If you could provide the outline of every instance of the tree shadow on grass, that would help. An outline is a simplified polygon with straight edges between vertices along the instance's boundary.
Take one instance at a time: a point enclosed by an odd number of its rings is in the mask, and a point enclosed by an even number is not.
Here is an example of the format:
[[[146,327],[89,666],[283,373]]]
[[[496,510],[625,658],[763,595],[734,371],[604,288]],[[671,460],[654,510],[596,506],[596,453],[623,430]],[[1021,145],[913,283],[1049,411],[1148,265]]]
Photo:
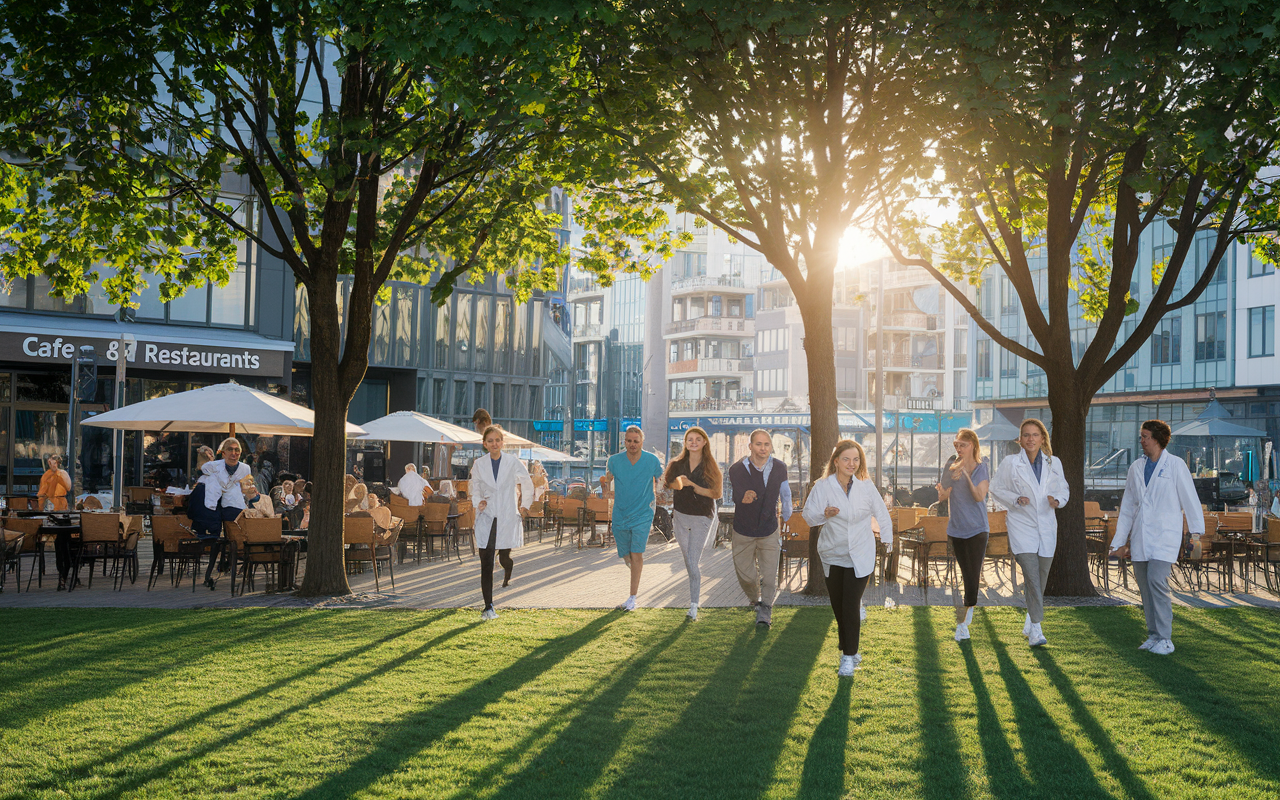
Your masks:
[[[973,689],[976,709],[978,736],[984,755],[989,791],[998,798],[1021,798],[1026,796],[1033,788],[1024,776],[1004,730],[970,640],[962,643],[960,648],[963,654],[969,679]]]
[[[686,705],[681,715],[643,748],[637,750],[624,772],[613,777],[602,795],[616,798],[670,796],[725,797],[737,800],[766,794],[800,700],[831,623],[824,614],[796,612],[784,621],[777,616],[772,630],[758,626],[743,633]]]
[[[563,661],[597,637],[604,628],[621,615],[613,613],[598,617],[575,632],[549,641],[516,660],[506,668],[442,702],[420,709],[389,726],[386,733],[369,752],[305,792],[295,796],[297,800],[328,800],[332,798],[352,796],[395,771],[420,752],[430,747],[488,705],[499,700],[510,691],[534,680]],[[325,694],[337,694],[364,680],[381,675],[435,645],[434,641]],[[452,635],[467,629],[459,629],[444,636]]]
[[[98,769],[139,753],[171,736],[177,735],[192,726],[207,721],[221,714],[269,696],[296,681],[313,676],[324,670],[373,650],[442,619],[449,612],[433,612],[429,621],[416,620],[411,624],[405,625],[373,641],[367,642],[318,662],[308,662],[293,673],[196,713],[126,744],[117,750],[95,756],[92,760],[63,767],[64,770],[81,777],[94,774]],[[451,632],[432,639],[431,645],[439,644],[455,633]],[[60,781],[38,788],[55,789],[60,785]]]
[[[572,797],[588,791],[621,746],[635,721],[620,720],[627,710],[627,702],[637,690],[637,686],[669,648],[687,631],[687,625],[681,625],[628,660],[622,669],[602,677],[593,688],[605,687],[583,705],[573,704],[571,721],[565,726],[563,718],[548,719],[524,736],[518,745],[492,757],[489,764],[470,779],[467,787],[458,789],[452,796],[471,797],[483,789],[500,786],[499,794],[502,798],[531,797]],[[504,777],[503,772],[552,731],[563,725],[563,729],[515,775]],[[590,688],[583,697],[592,694]]]
[[[1052,653],[1047,648],[1039,647],[1033,649],[1033,655],[1050,681],[1070,710],[1077,725],[1084,731],[1103,760],[1106,770],[1123,787],[1127,797],[1137,800],[1157,800],[1144,781],[1134,773],[1127,760],[1116,747],[1111,737],[1089,709],[1086,703],[1076,690],[1073,682],[1057,664]]]
[[[1172,656],[1156,656],[1137,650],[1133,643],[1142,641],[1146,625],[1131,617],[1120,624],[1108,624],[1101,614],[1081,614],[1082,618],[1099,640],[1110,647],[1121,661],[1145,676],[1185,709],[1198,718],[1203,729],[1231,745],[1243,760],[1252,765],[1256,772],[1272,781],[1280,781],[1280,760],[1275,754],[1280,752],[1280,734],[1266,722],[1274,721],[1280,707],[1243,709],[1198,672],[1181,663],[1177,650]],[[1235,685],[1232,693],[1238,696],[1249,694]],[[1221,644],[1220,651],[1234,652],[1230,645]],[[1183,623],[1179,613],[1175,619],[1175,629]],[[1274,668],[1274,660],[1266,664]]]
[[[220,619],[211,616],[189,624],[178,623],[149,631],[142,642],[137,635],[111,636],[111,643],[83,648],[71,645],[58,649],[56,664],[44,669],[32,667],[27,678],[6,683],[5,690],[17,699],[17,705],[0,708],[0,714],[9,728],[49,715],[83,700],[102,697],[142,680],[150,680],[174,670],[188,668],[191,663],[191,639],[204,639],[222,629],[240,633],[218,642],[217,647],[224,648],[274,639],[305,621],[301,614],[285,620]],[[92,674],[91,689],[87,677]]]
[[[844,798],[850,710],[853,680],[839,680],[835,694],[824,716],[815,729],[808,747],[802,770],[798,798]]]
[[[1245,653],[1265,662],[1275,661],[1280,654],[1280,650],[1267,651],[1258,647],[1259,640],[1233,636],[1219,628],[1207,626],[1183,616],[1177,623],[1184,628],[1189,628],[1197,632],[1198,637],[1203,639],[1216,638],[1229,645],[1236,653]]]
[[[991,620],[984,614],[983,622],[997,660],[999,671],[1013,706],[1013,714],[1032,783],[1028,796],[1111,797],[1110,793],[1099,783],[1091,766],[1078,749],[1062,732],[1058,724],[1045,708],[999,638]]]
[[[962,760],[959,742],[947,704],[943,675],[930,608],[922,605],[912,608],[916,661],[915,666],[922,752],[919,765],[923,796],[932,800],[954,800],[970,797],[972,793],[967,777],[967,771]]]
[[[135,792],[153,782],[164,778],[187,763],[196,761],[260,731],[272,727],[292,715],[339,695],[408,661],[419,657],[429,649],[440,645],[449,639],[471,628],[467,625],[444,632],[418,647],[361,674],[268,716],[171,758],[154,763],[142,771],[128,774],[128,779],[111,784],[111,776],[106,770],[109,764],[117,764],[122,769],[132,769],[133,765],[127,761],[110,762],[103,760],[96,767],[76,766],[70,776],[66,771],[59,773],[57,782],[44,788],[64,789],[69,777],[91,779],[102,787],[89,796],[115,798]]]

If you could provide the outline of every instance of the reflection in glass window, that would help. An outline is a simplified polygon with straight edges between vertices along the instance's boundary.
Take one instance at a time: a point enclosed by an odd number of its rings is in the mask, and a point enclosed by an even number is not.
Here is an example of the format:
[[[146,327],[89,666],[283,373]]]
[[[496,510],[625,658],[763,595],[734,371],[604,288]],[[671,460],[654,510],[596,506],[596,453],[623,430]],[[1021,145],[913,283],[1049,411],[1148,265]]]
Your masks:
[[[454,381],[454,417],[470,417],[470,411],[468,407],[467,396],[467,381]]]
[[[68,414],[64,412],[15,409],[15,420],[13,438],[13,493],[36,495],[47,458],[56,455],[66,460]]]
[[[478,296],[477,301],[475,336],[475,363],[474,367],[477,372],[487,372],[491,370],[490,359],[489,339],[490,333],[490,320],[493,298],[489,296]]]
[[[373,310],[373,324],[371,361],[378,364],[389,364],[390,352],[391,326],[391,314],[392,308],[390,304],[381,304],[375,303]]]
[[[213,285],[210,288],[211,295],[210,320],[214,325],[225,325],[241,327],[245,325],[248,279],[248,266],[242,263],[237,265],[235,270],[231,275],[228,284],[224,287]]]
[[[188,287],[182,296],[173,300],[169,304],[169,320],[174,321],[203,323],[207,321],[208,309],[208,289],[207,285]]]
[[[455,339],[453,365],[454,369],[467,370],[471,369],[471,305],[473,294],[464,294],[459,296],[456,309]]]
[[[492,388],[492,399],[491,416],[496,420],[508,418],[508,413],[506,403],[506,385],[495,383]]]
[[[528,374],[528,367],[526,362],[527,354],[527,317],[530,307],[525,305],[515,307],[513,336],[514,346],[514,369],[510,371],[515,374]]]
[[[442,417],[448,413],[448,399],[446,387],[446,380],[442,378],[435,378],[433,382],[432,394],[433,412],[437,417]]]
[[[304,285],[298,284],[295,289],[295,304],[293,330],[293,336],[295,343],[294,359],[310,360],[310,324],[307,289]]]
[[[447,301],[444,305],[435,308],[436,319],[434,357],[433,366],[438,369],[447,369],[451,327],[451,301]]]
[[[85,296],[79,296],[67,302],[52,296],[52,286],[47,276],[38,273],[29,278],[33,283],[33,309],[39,311],[48,311],[81,314],[85,313],[87,304]]]
[[[542,347],[542,315],[543,301],[538,300],[533,305],[531,334],[529,338],[529,357],[527,361],[530,370],[527,374],[536,375],[541,375]]]
[[[395,364],[399,366],[411,366],[414,334],[414,290],[409,287],[398,287],[395,291],[396,312],[395,325],[395,339],[394,348]]]
[[[0,275],[0,307],[25,309],[27,307],[28,279],[24,278],[13,279],[6,282]]]
[[[494,371],[500,374],[509,374],[510,368],[510,350],[508,337],[510,328],[511,310],[511,301],[503,299],[497,302],[494,331]]]

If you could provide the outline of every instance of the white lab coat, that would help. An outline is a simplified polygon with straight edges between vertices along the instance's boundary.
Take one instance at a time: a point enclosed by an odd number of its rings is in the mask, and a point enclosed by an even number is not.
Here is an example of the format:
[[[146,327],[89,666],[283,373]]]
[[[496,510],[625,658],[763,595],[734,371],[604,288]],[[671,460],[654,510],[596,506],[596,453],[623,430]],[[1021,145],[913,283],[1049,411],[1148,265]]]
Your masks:
[[[405,473],[399,480],[397,486],[401,495],[411,507],[421,506],[424,501],[424,490],[429,487],[429,482],[415,471]]]
[[[1118,517],[1116,533],[1111,546],[1116,549],[1128,543],[1133,561],[1154,560],[1176,562],[1182,543],[1184,513],[1188,530],[1194,534],[1204,534],[1204,517],[1191,474],[1184,461],[1166,452],[1162,452],[1149,483],[1145,482],[1145,469],[1148,459],[1145,455],[1135,461],[1130,467]]]
[[[493,520],[497,519],[497,538],[495,549],[519,548],[524,542],[523,523],[518,507],[529,508],[534,494],[532,480],[524,464],[514,454],[502,453],[496,483],[488,453],[475,460],[471,468],[469,488],[473,503],[478,510],[481,500],[486,502],[484,511],[476,510],[475,535],[478,548],[488,547]],[[517,506],[516,486],[520,487],[520,507]]]
[[[811,526],[822,526],[818,540],[817,551],[823,564],[824,574],[829,575],[829,566],[851,567],[858,578],[869,575],[875,567],[875,542],[871,522],[873,518],[879,522],[881,540],[888,546],[892,545],[892,521],[883,499],[872,481],[853,479],[847,496],[836,475],[831,475],[816,482],[806,500],[802,513],[804,520]],[[829,506],[840,508],[840,514],[829,518],[825,517],[825,509]]]
[[[1061,465],[1061,460],[1044,453],[1040,479],[1038,480],[1024,449],[1016,454],[1003,459],[989,487],[992,496],[1007,509],[1006,522],[1010,549],[1014,554],[1035,553],[1040,557],[1051,558],[1055,554],[1057,538],[1057,512],[1049,502],[1050,497],[1055,498],[1061,507],[1069,501],[1069,490]],[[1026,506],[1018,505],[1017,499],[1023,495],[1032,501]]]

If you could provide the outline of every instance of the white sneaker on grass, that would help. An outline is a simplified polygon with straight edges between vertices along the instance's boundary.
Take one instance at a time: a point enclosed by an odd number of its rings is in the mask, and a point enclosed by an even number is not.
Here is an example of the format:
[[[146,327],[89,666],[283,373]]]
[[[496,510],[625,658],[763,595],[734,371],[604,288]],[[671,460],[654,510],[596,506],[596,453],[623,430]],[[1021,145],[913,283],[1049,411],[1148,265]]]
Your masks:
[[[853,672],[859,668],[861,660],[861,653],[850,656],[845,654],[841,658],[840,665],[837,673],[839,677],[847,677],[852,676]]]
[[[1030,635],[1032,623],[1028,614],[1024,614],[1024,624],[1022,630],[1022,635],[1025,637],[1029,637]]]
[[[1047,645],[1047,639],[1043,634],[1040,623],[1032,623],[1028,637],[1029,645],[1033,647]]]
[[[698,604],[693,604],[689,607],[686,617],[691,621],[697,621],[698,617]]]
[[[967,623],[961,622],[956,625],[955,634],[955,640],[959,642],[970,639],[970,635]]]
[[[1168,639],[1161,639],[1151,647],[1149,652],[1158,655],[1171,655],[1175,650],[1173,642]]]
[[[1150,634],[1144,642],[1138,646],[1138,650],[1151,650],[1160,640],[1158,636],[1154,634]]]
[[[488,607],[482,612],[481,619],[483,621],[488,621],[496,619],[498,615],[492,607]]]
[[[636,596],[629,596],[625,602],[616,607],[616,610],[627,612],[634,611],[636,607]]]

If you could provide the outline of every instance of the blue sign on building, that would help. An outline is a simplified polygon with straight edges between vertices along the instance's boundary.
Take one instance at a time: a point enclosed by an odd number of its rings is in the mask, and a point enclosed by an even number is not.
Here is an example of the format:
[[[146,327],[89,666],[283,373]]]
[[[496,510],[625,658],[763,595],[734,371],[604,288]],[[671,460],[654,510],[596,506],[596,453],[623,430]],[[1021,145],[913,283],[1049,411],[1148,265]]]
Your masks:
[[[604,419],[574,419],[574,432],[588,432],[592,431],[599,432],[608,432],[608,418]]]
[[[563,432],[564,424],[562,420],[534,420],[532,424],[535,431],[542,432]]]
[[[620,419],[619,428],[624,431],[631,426],[642,427],[641,419],[639,418],[624,417]]]

